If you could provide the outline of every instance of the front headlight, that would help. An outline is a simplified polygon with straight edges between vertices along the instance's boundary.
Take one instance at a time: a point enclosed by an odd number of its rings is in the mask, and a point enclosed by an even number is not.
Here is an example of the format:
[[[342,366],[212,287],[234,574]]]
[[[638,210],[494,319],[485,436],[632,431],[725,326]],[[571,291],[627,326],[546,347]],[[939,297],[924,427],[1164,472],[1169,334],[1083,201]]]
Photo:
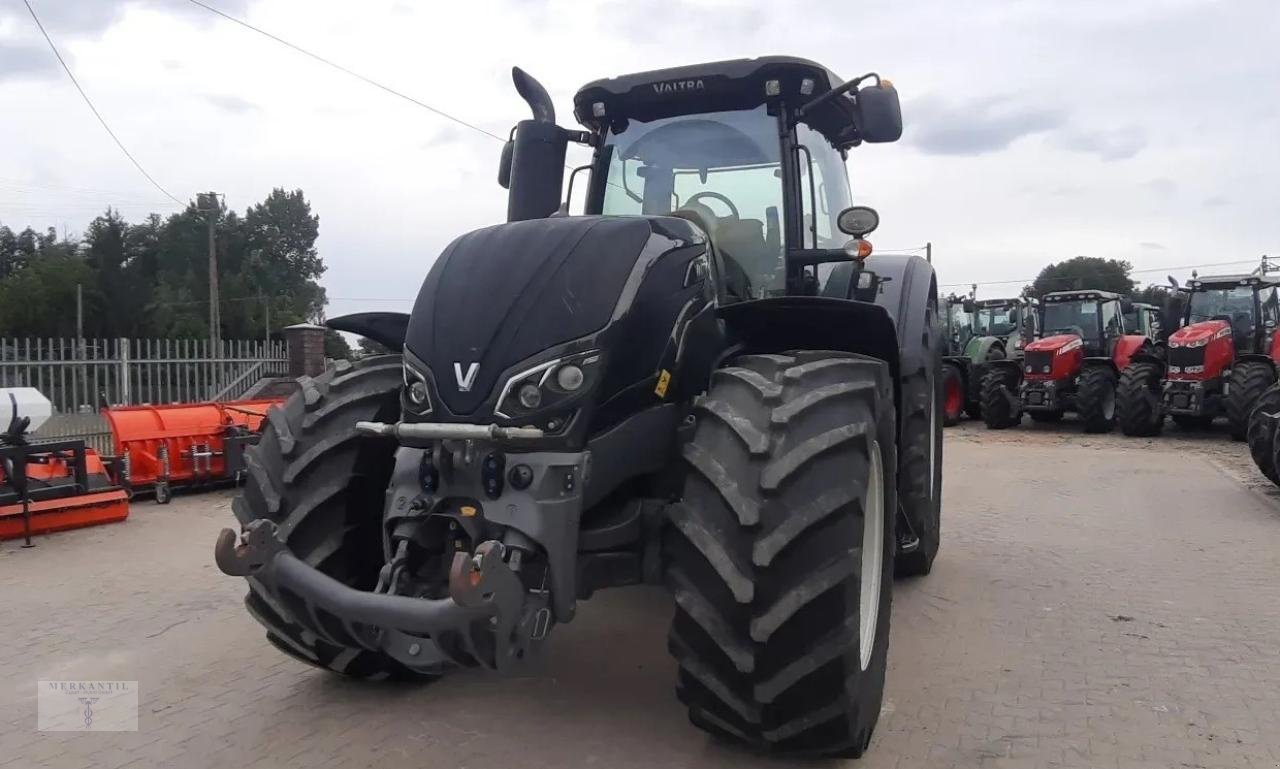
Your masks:
[[[1185,344],[1184,346],[1191,348],[1197,348],[1206,346],[1210,338],[1206,337],[1204,338],[1198,339]]]
[[[545,362],[513,376],[504,385],[495,407],[494,416],[506,419],[515,419],[552,408],[587,390],[594,384],[600,369],[601,355],[598,351],[590,351]]]
[[[404,406],[415,414],[422,415],[430,413],[432,409],[429,394],[429,389],[425,377],[414,368],[413,368],[407,360],[403,363],[404,399]]]

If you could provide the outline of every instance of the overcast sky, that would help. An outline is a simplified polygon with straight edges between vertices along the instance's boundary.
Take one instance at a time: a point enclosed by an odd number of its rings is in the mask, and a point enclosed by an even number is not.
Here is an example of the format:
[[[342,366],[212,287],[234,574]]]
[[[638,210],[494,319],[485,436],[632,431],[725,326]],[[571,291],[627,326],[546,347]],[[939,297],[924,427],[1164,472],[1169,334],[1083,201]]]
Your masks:
[[[847,78],[873,69],[895,81],[904,102],[904,140],[852,150],[848,165],[856,201],[878,207],[884,223],[871,240],[885,250],[932,244],[942,283],[1032,278],[1043,264],[1079,254],[1128,259],[1137,269],[1255,259],[1262,253],[1280,254],[1280,4],[1274,0],[1097,0],[789,2],[785,0],[540,0],[454,3],[377,0],[206,0],[213,5],[501,136],[528,111],[510,85],[510,66],[519,65],[543,81],[555,98],[562,126],[572,121],[570,97],[579,85],[596,77],[716,59],[787,53],[815,59]],[[494,183],[500,143],[337,72],[181,0],[31,0],[75,73],[119,136],[160,184],[185,201],[200,190],[217,190],[239,211],[277,187],[304,189],[318,215],[331,315],[367,309],[407,309],[431,261],[457,233],[504,219],[506,194]],[[143,180],[96,123],[46,47],[20,0],[0,0],[0,223],[77,230],[109,204],[132,220],[178,208]],[[985,297],[1017,292],[1020,281],[981,289]],[[1162,271],[1135,276],[1163,283]]]

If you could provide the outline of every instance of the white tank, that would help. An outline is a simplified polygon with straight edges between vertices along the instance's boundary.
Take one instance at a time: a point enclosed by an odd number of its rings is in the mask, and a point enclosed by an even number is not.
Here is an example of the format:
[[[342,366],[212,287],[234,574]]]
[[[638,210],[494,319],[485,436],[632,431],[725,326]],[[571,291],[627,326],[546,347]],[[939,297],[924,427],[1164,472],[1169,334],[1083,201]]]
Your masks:
[[[36,389],[29,387],[14,387],[12,388],[0,388],[0,432],[7,431],[15,416],[19,418],[26,417],[30,418],[30,423],[26,429],[27,433],[35,432],[52,416],[52,403]]]

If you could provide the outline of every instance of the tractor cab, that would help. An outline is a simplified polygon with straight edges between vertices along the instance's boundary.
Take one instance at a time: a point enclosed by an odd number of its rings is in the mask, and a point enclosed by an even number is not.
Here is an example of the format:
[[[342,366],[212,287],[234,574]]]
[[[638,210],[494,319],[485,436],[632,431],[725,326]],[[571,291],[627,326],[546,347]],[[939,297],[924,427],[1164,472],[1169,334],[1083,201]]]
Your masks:
[[[1033,299],[1019,298],[986,299],[976,302],[974,334],[975,339],[987,339],[1000,346],[1004,357],[1018,357],[1026,344],[1039,336],[1039,322],[1038,303]],[[983,360],[990,355],[979,355]]]
[[[1120,295],[1109,291],[1088,290],[1054,292],[1043,297],[1042,324],[1044,331],[1044,337],[1037,349],[1052,349],[1072,342],[1062,337],[1075,337],[1079,339],[1085,356],[1108,356],[1116,342],[1126,331]]]
[[[1160,316],[1160,309],[1154,305],[1147,303],[1122,301],[1124,328],[1129,333],[1135,333],[1154,340],[1160,338],[1161,331]]]

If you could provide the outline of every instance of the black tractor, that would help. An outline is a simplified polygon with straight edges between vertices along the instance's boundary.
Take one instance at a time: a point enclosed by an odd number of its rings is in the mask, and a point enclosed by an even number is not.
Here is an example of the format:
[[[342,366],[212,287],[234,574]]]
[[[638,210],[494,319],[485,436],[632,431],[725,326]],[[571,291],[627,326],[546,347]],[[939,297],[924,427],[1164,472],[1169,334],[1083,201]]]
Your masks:
[[[866,749],[882,705],[893,574],[927,574],[938,548],[942,453],[940,407],[941,328],[934,270],[920,257],[869,256],[876,211],[852,205],[843,161],[854,146],[899,139],[902,121],[896,90],[873,73],[847,82],[807,60],[771,56],[649,72],[589,83],[573,99],[580,131],[557,127],[547,91],[517,68],[515,87],[533,110],[503,151],[498,181],[509,189],[508,222],[461,235],[434,261],[410,314],[363,314],[328,324],[375,339],[397,354],[362,359],[301,382],[301,393],[270,413],[259,446],[248,456],[248,483],[233,505],[242,532],[223,531],[215,551],[222,571],[249,578],[248,606],[279,650],[320,667],[359,677],[437,677],[459,666],[511,671],[599,588],[650,583],[668,585],[676,604],[668,642],[679,668],[677,692],[695,726],[762,750],[791,755],[856,756]],[[561,198],[568,142],[591,146],[584,215],[568,215]]]

